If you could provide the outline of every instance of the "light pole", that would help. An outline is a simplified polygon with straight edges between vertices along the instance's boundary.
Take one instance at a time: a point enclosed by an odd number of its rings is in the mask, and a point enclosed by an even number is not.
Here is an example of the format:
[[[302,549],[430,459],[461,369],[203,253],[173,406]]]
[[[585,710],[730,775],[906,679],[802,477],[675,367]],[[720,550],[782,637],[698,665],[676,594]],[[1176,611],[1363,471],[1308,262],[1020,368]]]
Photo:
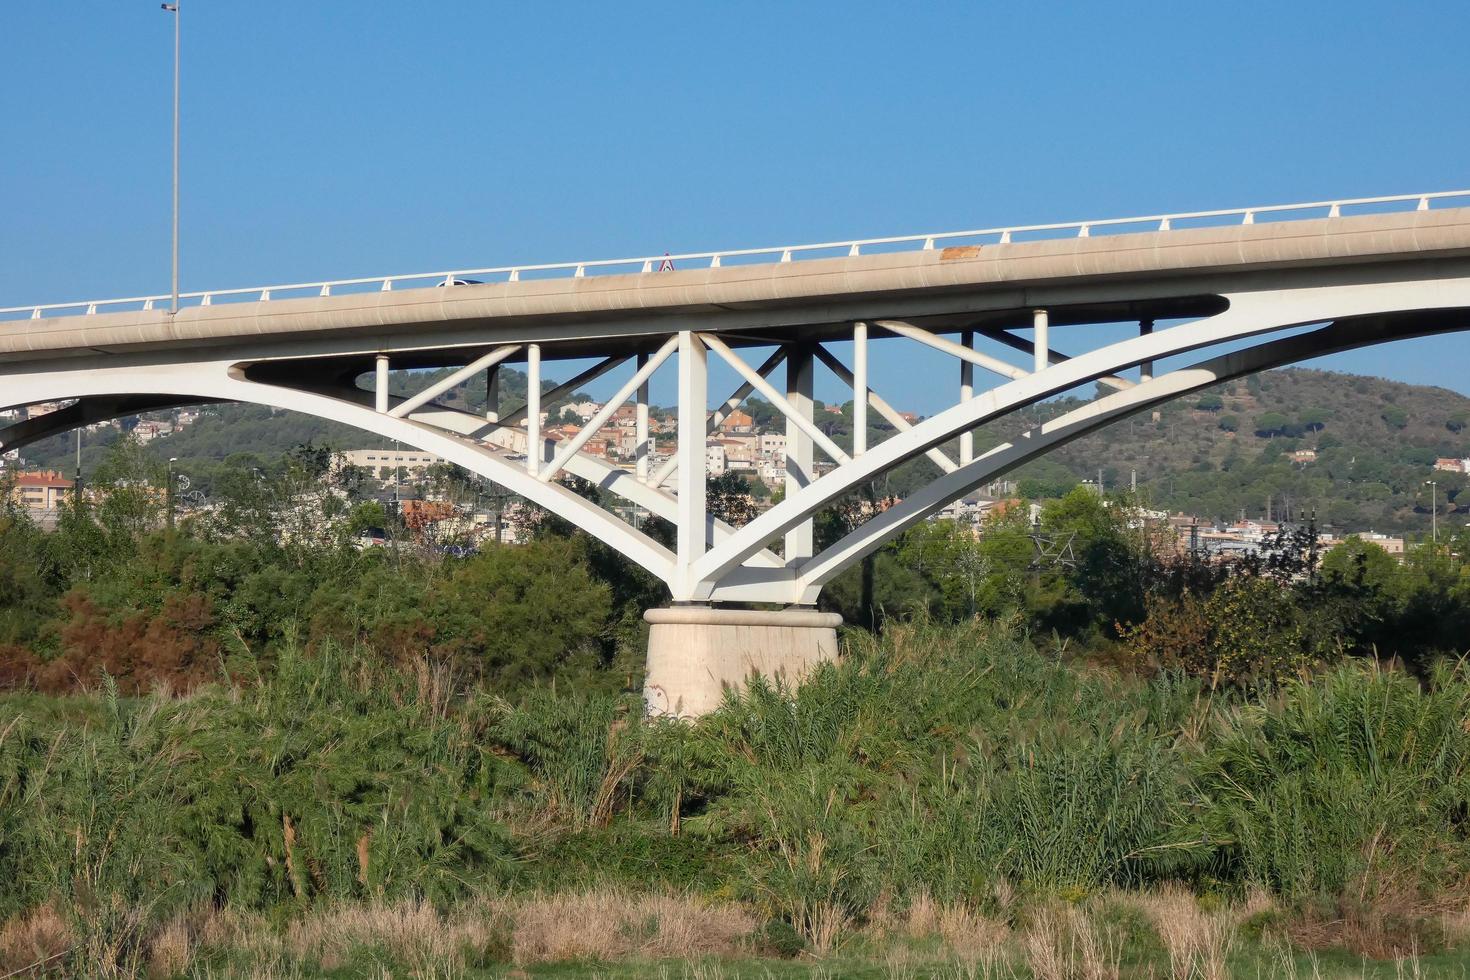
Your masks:
[[[167,465],[166,488],[166,503],[167,527],[171,530],[174,526],[174,509],[172,469],[174,464],[178,461],[178,457],[170,457]]]
[[[160,4],[163,10],[173,13],[175,27],[174,64],[173,135],[172,232],[171,316],[178,311],[179,281],[180,129],[180,19],[181,0]]]
[[[1437,547],[1437,481],[1429,480],[1424,484],[1431,486],[1431,495],[1432,543]]]

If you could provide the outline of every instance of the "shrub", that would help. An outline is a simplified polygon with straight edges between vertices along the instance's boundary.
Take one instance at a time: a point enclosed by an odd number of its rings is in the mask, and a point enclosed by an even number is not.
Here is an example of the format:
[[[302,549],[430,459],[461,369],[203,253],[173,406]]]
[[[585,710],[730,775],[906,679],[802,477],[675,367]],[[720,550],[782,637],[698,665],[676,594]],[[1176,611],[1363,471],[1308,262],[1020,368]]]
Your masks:
[[[1405,675],[1366,663],[1337,668],[1317,682],[1296,681],[1265,701],[1239,708],[1222,719],[1222,728],[1203,761],[1199,787],[1213,803],[1211,817],[1244,879],[1291,898],[1334,897],[1348,891],[1397,903],[1424,902],[1459,889],[1470,866],[1470,840],[1462,816],[1470,807],[1470,736],[1463,723],[1470,710],[1470,686],[1462,666],[1440,668],[1425,689]]]

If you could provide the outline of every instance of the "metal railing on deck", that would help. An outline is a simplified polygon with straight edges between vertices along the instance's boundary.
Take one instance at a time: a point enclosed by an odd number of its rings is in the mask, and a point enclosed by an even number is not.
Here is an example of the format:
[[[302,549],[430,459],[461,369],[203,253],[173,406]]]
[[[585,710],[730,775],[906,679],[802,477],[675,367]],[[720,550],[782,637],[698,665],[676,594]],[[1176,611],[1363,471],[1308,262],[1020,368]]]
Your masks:
[[[782,263],[835,253],[858,257],[866,248],[900,252],[908,246],[929,251],[943,244],[999,244],[1068,236],[1089,237],[1095,232],[1158,231],[1232,223],[1253,224],[1260,220],[1342,216],[1345,210],[1376,208],[1381,211],[1399,210],[1410,205],[1416,210],[1429,210],[1433,201],[1463,199],[1470,204],[1470,190],[1465,190],[1131,217],[1029,225],[762,248],[752,248],[559,263],[514,265],[180,293],[180,300],[194,300],[198,306],[210,306],[216,301],[268,301],[281,295],[332,295],[337,292],[389,291],[406,286],[410,288],[450,285],[472,278],[515,283],[527,274],[539,278],[563,275],[579,278],[590,274],[649,273],[690,263],[719,268],[725,260],[751,261],[766,257]],[[0,308],[0,319],[41,318],[51,315],[90,315],[100,311],[150,310],[171,298],[168,294]]]

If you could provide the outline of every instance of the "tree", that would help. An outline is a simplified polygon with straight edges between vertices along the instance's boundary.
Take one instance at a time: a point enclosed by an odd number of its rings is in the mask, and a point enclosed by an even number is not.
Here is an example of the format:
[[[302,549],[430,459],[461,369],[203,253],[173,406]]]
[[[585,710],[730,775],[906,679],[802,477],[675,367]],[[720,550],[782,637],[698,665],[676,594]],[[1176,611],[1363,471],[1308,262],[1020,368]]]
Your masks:
[[[706,507],[711,516],[733,526],[738,527],[750,522],[758,512],[749,486],[739,474],[733,471],[727,471],[719,476],[709,477],[706,483]]]
[[[1200,411],[1215,412],[1222,410],[1224,406],[1223,398],[1219,394],[1209,393],[1201,396],[1196,403],[1195,408]]]
[[[1239,427],[1239,420],[1237,416],[1233,415],[1222,415],[1217,422],[1217,427],[1224,432],[1233,433],[1237,431]]]
[[[1299,413],[1298,418],[1299,424],[1307,431],[1316,432],[1322,430],[1330,417],[1331,413],[1324,409],[1318,408],[1306,408]]]
[[[1380,416],[1387,425],[1396,430],[1401,430],[1407,426],[1409,419],[1408,413],[1402,408],[1395,405],[1389,405],[1383,410]]]
[[[1470,413],[1461,411],[1451,414],[1447,419],[1445,424],[1447,429],[1454,433],[1458,433],[1465,429],[1470,422]]]
[[[1265,438],[1273,438],[1284,433],[1291,421],[1282,413],[1273,411],[1262,414],[1256,418],[1254,431],[1257,436]]]
[[[597,641],[612,611],[608,586],[594,579],[580,545],[571,539],[546,538],[523,545],[492,547],[458,565],[448,577],[436,583],[428,600],[428,618],[434,638],[432,649],[436,655],[447,656],[501,689],[554,674],[558,669],[580,658],[597,657]]]

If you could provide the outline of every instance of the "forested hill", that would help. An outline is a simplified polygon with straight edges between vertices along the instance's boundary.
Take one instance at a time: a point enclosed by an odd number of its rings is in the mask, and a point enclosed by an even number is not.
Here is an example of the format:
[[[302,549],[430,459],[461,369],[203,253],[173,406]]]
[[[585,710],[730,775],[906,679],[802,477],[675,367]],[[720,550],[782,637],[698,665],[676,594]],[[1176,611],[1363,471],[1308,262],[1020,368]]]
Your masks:
[[[1067,445],[1018,475],[1031,478],[1022,489],[1046,495],[1079,478],[1096,480],[1100,468],[1105,488],[1126,487],[1136,469],[1139,488],[1155,506],[1210,517],[1262,516],[1269,504],[1274,516],[1313,510],[1324,523],[1351,530],[1429,530],[1431,489],[1424,481],[1436,480],[1441,520],[1470,521],[1470,497],[1464,476],[1432,470],[1436,456],[1470,458],[1470,398],[1441,388],[1410,385],[1370,377],[1296,368],[1265,373],[1161,406],[1157,422],[1148,413],[1117,423],[1100,433]],[[1292,460],[1296,450],[1316,450],[1315,460]],[[1049,411],[1061,411],[1064,403],[1051,403]]]
[[[1107,489],[1126,487],[1136,470],[1139,491],[1155,506],[1210,517],[1262,516],[1269,503],[1273,516],[1307,509],[1334,526],[1354,530],[1428,530],[1431,477],[1437,480],[1441,519],[1470,521],[1470,496],[1462,476],[1431,470],[1436,456],[1470,457],[1470,398],[1445,390],[1319,370],[1289,369],[1268,373],[1162,406],[1157,422],[1146,413],[1067,446],[1015,473],[1025,495],[1056,496],[1083,479],[1102,479]],[[380,438],[313,418],[249,406],[227,405],[211,409],[197,424],[151,444],[157,455],[217,462],[240,452],[268,458],[307,441],[340,449],[380,446]],[[64,436],[27,449],[28,464],[72,470],[72,439]],[[524,401],[525,375],[509,368],[501,373],[504,404],[517,405]],[[841,415],[823,415],[820,423],[841,443],[850,438],[850,409]],[[483,379],[459,394],[457,406],[478,412],[484,408]],[[980,448],[1011,437],[1021,419],[976,434]],[[116,432],[89,434],[84,466],[90,468]],[[1079,403],[1065,398],[1043,405],[1041,415],[1057,415]],[[394,388],[406,393],[424,383],[394,376]],[[1317,451],[1315,461],[1293,461],[1290,454],[1303,448]],[[770,414],[763,405],[755,407],[758,420]],[[913,479],[895,481],[898,491]]]

